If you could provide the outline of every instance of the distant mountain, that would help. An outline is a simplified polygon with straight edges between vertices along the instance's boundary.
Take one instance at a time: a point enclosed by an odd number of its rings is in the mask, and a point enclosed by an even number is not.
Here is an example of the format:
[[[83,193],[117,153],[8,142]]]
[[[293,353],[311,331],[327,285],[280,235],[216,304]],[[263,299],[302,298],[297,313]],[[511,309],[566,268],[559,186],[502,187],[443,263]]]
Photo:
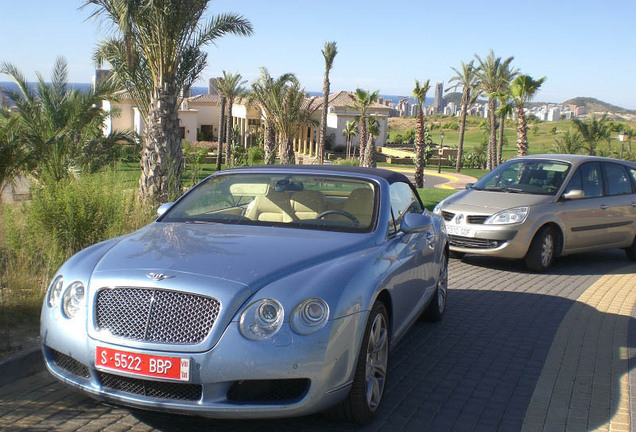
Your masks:
[[[636,111],[630,110],[609,104],[594,98],[586,97],[576,97],[563,102],[564,105],[568,105],[585,106],[587,113],[600,112],[606,112],[618,114],[636,114]]]

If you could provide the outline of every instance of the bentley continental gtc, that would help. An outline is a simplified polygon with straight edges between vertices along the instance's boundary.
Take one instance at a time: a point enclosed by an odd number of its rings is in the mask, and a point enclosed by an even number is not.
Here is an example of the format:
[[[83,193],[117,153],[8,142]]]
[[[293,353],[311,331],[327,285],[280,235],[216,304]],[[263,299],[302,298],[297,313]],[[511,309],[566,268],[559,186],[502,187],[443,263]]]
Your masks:
[[[227,170],[208,177],[175,202],[160,206],[156,221],[134,233],[95,244],[71,257],[55,274],[44,299],[41,321],[42,348],[48,370],[58,379],[98,399],[137,408],[218,418],[266,418],[303,415],[329,409],[338,417],[360,424],[369,423],[379,411],[386,387],[391,349],[418,319],[440,320],[446,307],[448,272],[448,242],[443,219],[425,210],[413,185],[401,174],[383,170],[340,167],[271,166]]]

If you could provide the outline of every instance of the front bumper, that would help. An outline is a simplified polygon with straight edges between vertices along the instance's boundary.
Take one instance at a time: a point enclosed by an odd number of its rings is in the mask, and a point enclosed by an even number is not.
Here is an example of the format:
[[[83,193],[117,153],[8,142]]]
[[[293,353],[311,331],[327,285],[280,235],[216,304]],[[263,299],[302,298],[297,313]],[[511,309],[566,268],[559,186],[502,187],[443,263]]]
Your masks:
[[[496,226],[491,229],[489,229],[484,226],[474,231],[474,235],[470,237],[466,237],[455,235],[449,235],[450,250],[454,252],[465,253],[473,253],[483,255],[495,256],[504,258],[519,259],[524,257],[530,244],[524,232],[517,229],[502,229]]]
[[[162,352],[139,349],[131,342],[118,345],[96,341],[90,338],[64,337],[54,329],[43,328],[43,353],[48,370],[58,379],[99,399],[143,409],[220,418],[268,418],[304,415],[323,410],[343,400],[349,393],[367,311],[331,321],[317,333],[307,336],[296,335],[286,323],[274,337],[265,341],[249,341],[241,335],[235,322],[230,324],[216,346],[211,350],[199,353],[181,352],[174,346]],[[162,381],[157,379],[122,375],[116,372],[106,372],[95,369],[96,346],[163,356],[190,358],[191,377],[188,383]]]

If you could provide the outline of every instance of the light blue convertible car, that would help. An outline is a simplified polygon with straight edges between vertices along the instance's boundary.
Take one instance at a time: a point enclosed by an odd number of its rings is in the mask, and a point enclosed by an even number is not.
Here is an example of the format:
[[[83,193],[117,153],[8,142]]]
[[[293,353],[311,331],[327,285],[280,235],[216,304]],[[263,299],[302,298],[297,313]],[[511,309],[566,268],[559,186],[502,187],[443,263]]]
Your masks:
[[[43,351],[47,367],[56,378],[100,399],[137,408],[220,418],[265,418],[303,415],[329,409],[346,420],[362,424],[370,422],[379,410],[386,385],[390,350],[419,318],[441,319],[446,306],[448,275],[448,242],[443,219],[425,210],[412,184],[402,174],[376,169],[338,167],[272,166],[229,170],[210,176],[175,202],[161,206],[157,220],[139,231],[94,245],[70,258],[55,275],[44,300],[41,323]]]

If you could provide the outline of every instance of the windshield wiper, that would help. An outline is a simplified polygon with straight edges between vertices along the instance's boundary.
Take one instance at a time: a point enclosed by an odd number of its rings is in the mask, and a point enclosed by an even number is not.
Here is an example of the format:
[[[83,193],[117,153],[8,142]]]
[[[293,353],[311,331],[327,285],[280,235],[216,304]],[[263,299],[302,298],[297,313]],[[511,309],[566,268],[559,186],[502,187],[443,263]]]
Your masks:
[[[500,192],[518,193],[522,193],[524,192],[522,189],[510,187],[500,187],[493,186],[489,187],[486,187],[481,190]]]

